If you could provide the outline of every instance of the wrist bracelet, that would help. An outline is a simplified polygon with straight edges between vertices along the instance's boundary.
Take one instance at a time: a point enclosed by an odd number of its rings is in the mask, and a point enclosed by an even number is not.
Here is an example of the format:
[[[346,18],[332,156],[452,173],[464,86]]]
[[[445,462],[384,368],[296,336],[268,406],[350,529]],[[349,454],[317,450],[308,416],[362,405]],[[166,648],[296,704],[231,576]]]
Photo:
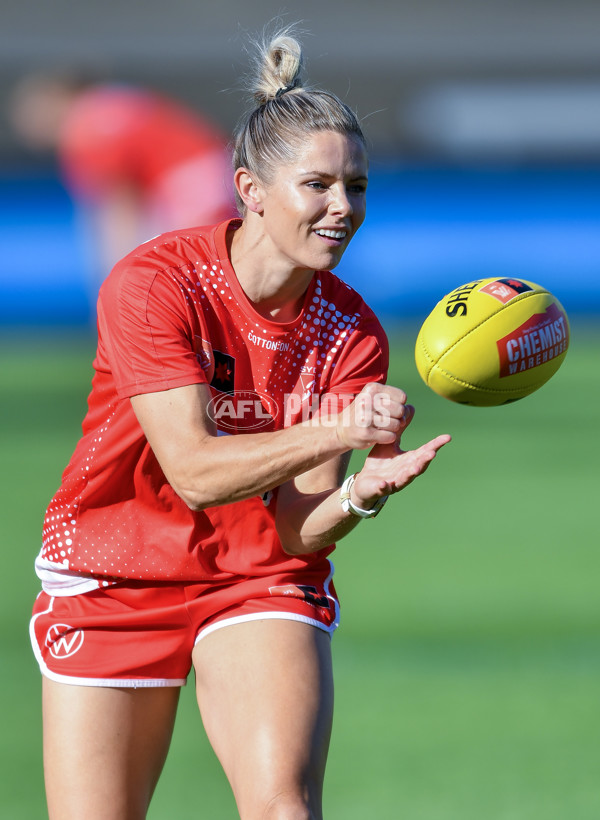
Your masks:
[[[381,511],[389,496],[384,496],[378,499],[374,506],[370,509],[366,510],[358,507],[351,502],[350,492],[355,480],[357,474],[356,473],[346,478],[341,487],[340,496],[341,506],[344,511],[360,518],[374,518]]]

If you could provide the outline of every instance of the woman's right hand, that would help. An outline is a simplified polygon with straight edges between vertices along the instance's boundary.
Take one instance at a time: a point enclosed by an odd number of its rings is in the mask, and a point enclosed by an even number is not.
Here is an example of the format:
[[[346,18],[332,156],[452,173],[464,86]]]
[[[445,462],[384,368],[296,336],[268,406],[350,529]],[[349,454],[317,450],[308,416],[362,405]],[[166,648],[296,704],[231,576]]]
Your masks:
[[[403,390],[392,386],[375,383],[368,383],[351,404],[338,414],[336,424],[336,431],[339,441],[349,449],[365,449],[378,444],[392,444],[398,441],[398,437],[410,421],[414,412],[413,408],[406,404],[407,398]]]

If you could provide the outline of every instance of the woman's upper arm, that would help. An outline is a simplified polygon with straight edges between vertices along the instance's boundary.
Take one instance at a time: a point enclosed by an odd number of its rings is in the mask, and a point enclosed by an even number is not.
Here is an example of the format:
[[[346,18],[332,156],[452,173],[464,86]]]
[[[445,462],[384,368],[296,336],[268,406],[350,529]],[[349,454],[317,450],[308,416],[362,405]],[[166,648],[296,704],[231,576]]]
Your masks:
[[[193,490],[193,483],[190,479],[198,460],[199,453],[208,440],[216,436],[217,431],[206,410],[211,398],[210,388],[205,384],[199,383],[157,392],[136,395],[131,398],[132,407],[139,423],[167,479],[176,492],[188,503],[192,500],[186,496]]]

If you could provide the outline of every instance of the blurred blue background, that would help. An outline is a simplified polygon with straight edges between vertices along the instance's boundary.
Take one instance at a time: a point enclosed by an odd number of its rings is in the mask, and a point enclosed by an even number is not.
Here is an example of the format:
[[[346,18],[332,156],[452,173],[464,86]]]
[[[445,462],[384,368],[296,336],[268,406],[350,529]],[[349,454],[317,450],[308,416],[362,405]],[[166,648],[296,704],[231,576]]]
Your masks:
[[[600,20],[600,7],[580,0],[568,5],[533,0],[527,4],[425,1],[421,2],[318,3],[309,0],[301,6],[309,81],[337,93],[360,113],[371,146],[372,166],[367,220],[338,270],[387,322],[424,315],[446,291],[475,277],[522,276],[552,289],[571,315],[600,312],[600,60],[594,33]],[[0,139],[0,322],[2,326],[86,327],[92,319],[95,288],[88,278],[90,247],[78,210],[62,184],[53,157],[28,153],[11,132],[5,112],[13,84],[28,72],[76,69],[100,79],[132,82],[158,89],[208,114],[230,133],[246,104],[239,80],[247,68],[244,46],[247,33],[255,34],[278,13],[286,23],[295,21],[296,13],[266,0],[210,6],[174,0],[168,8],[154,0],[142,4],[91,1],[76,8],[61,0],[41,8],[25,2],[11,8],[0,36],[0,100],[3,112]]]
[[[388,322],[426,313],[445,292],[471,279],[489,276],[516,276],[539,282],[555,293],[571,315],[600,312],[600,168],[499,168],[494,166],[458,168],[440,163],[383,167],[377,161],[371,175],[367,219],[336,272],[361,292],[377,313]],[[16,174],[5,171],[0,183],[0,322],[5,325],[85,326],[92,319],[92,294],[85,273],[89,251],[73,202],[57,177],[51,174]]]

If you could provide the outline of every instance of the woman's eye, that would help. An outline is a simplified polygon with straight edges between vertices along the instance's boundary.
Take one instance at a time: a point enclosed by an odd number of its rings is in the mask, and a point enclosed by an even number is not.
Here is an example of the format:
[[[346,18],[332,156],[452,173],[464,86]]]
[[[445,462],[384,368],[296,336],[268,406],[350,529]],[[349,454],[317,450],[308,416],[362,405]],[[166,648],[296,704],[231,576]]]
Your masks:
[[[323,190],[326,186],[320,181],[313,181],[309,183],[308,182],[309,187],[319,190]]]

